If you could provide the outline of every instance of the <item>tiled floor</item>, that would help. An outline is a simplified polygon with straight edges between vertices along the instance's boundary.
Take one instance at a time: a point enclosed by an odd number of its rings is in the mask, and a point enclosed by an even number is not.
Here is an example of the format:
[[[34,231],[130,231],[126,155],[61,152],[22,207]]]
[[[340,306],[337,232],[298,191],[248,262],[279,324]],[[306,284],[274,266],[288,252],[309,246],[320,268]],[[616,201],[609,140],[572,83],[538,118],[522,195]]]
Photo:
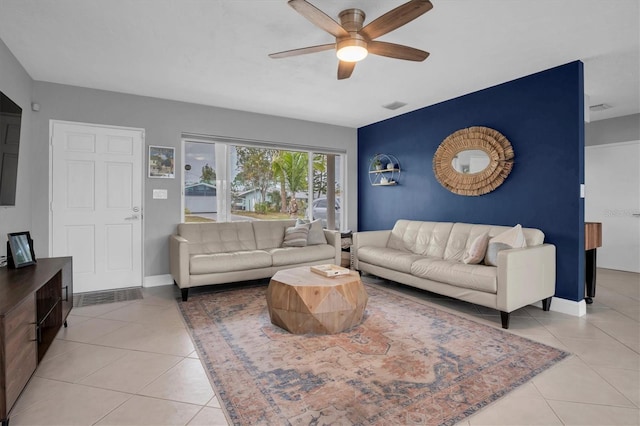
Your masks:
[[[69,326],[60,333],[11,413],[10,426],[34,425],[225,425],[225,418],[177,309],[175,297],[179,294],[174,286],[143,289],[144,300],[74,308],[68,322]],[[510,332],[569,351],[574,355],[536,377],[531,381],[467,419],[460,425],[640,425],[640,275],[608,270],[599,270],[596,296],[585,317],[579,318],[528,307],[512,314]],[[395,289],[425,298],[438,305],[499,328],[499,313],[488,309],[393,285]]]

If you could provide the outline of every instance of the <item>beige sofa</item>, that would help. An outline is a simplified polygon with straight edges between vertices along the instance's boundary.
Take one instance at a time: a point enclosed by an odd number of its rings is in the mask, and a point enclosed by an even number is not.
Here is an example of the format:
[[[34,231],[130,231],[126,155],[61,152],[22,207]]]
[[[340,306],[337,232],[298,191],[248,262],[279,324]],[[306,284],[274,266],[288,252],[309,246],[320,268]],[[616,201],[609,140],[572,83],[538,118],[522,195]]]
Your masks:
[[[360,232],[354,233],[352,249],[353,267],[358,270],[397,282],[498,310],[501,312],[502,328],[509,328],[509,313],[524,306],[540,301],[545,311],[549,310],[552,296],[555,292],[555,245],[544,244],[544,233],[537,229],[523,228],[527,247],[498,251],[497,256],[497,267],[480,264],[466,264],[461,261],[474,240],[480,235],[488,231],[490,238],[512,228],[509,227],[460,223],[433,222],[398,220],[392,230]]]
[[[178,225],[176,234],[170,236],[170,271],[175,283],[180,287],[183,301],[188,300],[188,290],[192,287],[226,283],[271,277],[278,270],[299,266],[331,263],[340,265],[341,241],[339,232],[316,229],[316,237],[314,242],[318,242],[318,232],[326,238],[326,243],[310,245],[303,247],[282,247],[286,228],[295,226],[296,220],[265,221],[214,223],[187,223]]]

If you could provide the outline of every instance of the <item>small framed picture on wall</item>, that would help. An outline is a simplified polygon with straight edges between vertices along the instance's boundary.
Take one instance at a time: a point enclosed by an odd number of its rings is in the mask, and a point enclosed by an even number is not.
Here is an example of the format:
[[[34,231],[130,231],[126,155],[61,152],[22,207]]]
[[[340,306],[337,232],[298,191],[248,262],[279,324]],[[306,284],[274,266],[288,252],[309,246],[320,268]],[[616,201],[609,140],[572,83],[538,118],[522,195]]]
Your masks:
[[[171,147],[153,146],[150,145],[148,159],[149,169],[148,178],[175,178],[175,148]]]

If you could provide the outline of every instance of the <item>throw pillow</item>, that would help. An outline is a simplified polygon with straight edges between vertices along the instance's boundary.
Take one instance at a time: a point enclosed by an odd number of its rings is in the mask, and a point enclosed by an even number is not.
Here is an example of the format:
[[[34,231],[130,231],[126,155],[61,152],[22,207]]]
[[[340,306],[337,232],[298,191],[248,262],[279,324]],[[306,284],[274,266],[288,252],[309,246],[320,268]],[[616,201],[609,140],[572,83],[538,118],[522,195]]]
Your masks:
[[[487,250],[487,246],[489,241],[489,236],[487,232],[475,238],[465,255],[463,259],[463,263],[468,264],[479,264],[484,258]]]
[[[283,247],[303,247],[307,246],[307,240],[309,232],[309,225],[304,224],[293,227],[286,228],[283,243]]]
[[[308,238],[307,245],[313,245],[328,244],[323,230],[322,221],[318,219],[311,222],[301,219],[297,219],[296,226],[303,224],[309,224],[310,226]]]
[[[526,247],[526,241],[522,230],[522,226],[519,224],[514,227],[490,239],[485,257],[484,264],[492,266],[497,266],[498,251],[509,249]]]

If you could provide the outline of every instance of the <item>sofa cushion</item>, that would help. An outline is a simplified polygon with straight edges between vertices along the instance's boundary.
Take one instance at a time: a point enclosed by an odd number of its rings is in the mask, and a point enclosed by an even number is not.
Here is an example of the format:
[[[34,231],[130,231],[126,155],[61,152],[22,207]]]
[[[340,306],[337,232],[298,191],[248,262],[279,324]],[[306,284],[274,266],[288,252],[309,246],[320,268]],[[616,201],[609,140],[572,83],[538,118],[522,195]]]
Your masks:
[[[516,248],[522,248],[527,246],[525,237],[520,224],[490,239],[489,242],[485,259],[485,265],[497,266],[498,251]]]
[[[267,220],[261,221],[255,221],[251,222],[255,236],[256,248],[261,250],[282,247],[285,231],[286,228],[295,226],[295,219],[289,220],[277,220],[271,221]]]
[[[206,254],[247,250],[254,250],[257,248],[253,229],[251,222],[206,223],[186,223],[178,225],[178,234],[188,240],[189,254]]]
[[[297,219],[296,226],[302,224],[310,224],[309,234],[307,241],[307,245],[327,244],[327,240],[323,230],[322,222],[320,219],[309,222],[308,220],[301,219]]]
[[[455,223],[452,228],[443,257],[444,260],[450,260],[462,262],[466,254],[470,249],[476,239],[482,235],[485,234],[489,235],[492,227],[489,225],[462,223]]]
[[[398,220],[391,232],[387,247],[407,252],[433,257],[443,258],[444,253],[453,223],[443,222],[428,222],[404,220]]]
[[[317,245],[302,247],[287,247],[271,249],[268,251],[272,256],[272,260],[273,266],[278,266],[291,265],[301,263],[306,263],[318,261],[322,261],[335,258],[335,247],[327,244],[322,245]]]
[[[543,244],[545,235],[541,230],[534,228],[525,228],[521,227],[522,232],[526,243],[526,247],[531,247]],[[507,226],[491,226],[489,237],[492,238],[497,236],[509,230],[513,229],[513,227]]]
[[[195,254],[190,257],[190,274],[195,275],[213,273],[218,273],[256,269],[272,266],[272,259],[270,254],[262,250],[252,250],[250,251],[241,251],[225,253],[203,254]]]
[[[387,268],[406,273],[411,273],[411,266],[413,262],[424,258],[425,257],[408,252],[384,247],[365,246],[358,249],[358,259],[363,262]]]
[[[455,261],[440,260],[425,258],[412,263],[411,274],[418,277],[453,285],[459,287],[482,291],[495,294],[497,291],[497,268],[491,266],[466,264]]]
[[[464,264],[478,264],[484,259],[487,249],[489,238],[488,231],[479,236],[474,239],[471,245],[465,254],[462,260]]]
[[[307,246],[307,240],[308,238],[310,225],[304,224],[300,224],[293,227],[286,228],[284,237],[282,245],[284,247],[303,247]]]

